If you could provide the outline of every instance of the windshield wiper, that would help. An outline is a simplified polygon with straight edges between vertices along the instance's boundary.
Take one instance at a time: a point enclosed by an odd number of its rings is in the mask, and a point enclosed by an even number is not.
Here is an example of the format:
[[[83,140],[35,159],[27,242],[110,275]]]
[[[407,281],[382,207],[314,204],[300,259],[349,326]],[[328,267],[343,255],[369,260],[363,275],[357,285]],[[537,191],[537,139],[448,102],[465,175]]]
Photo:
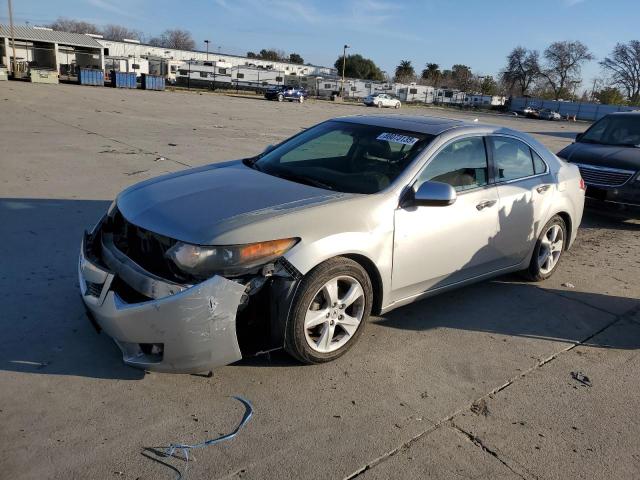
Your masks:
[[[279,173],[274,173],[268,172],[277,177],[299,183],[301,183],[313,186],[330,190],[334,190],[336,189],[332,186],[314,178],[302,175],[291,173],[285,173],[277,172]]]

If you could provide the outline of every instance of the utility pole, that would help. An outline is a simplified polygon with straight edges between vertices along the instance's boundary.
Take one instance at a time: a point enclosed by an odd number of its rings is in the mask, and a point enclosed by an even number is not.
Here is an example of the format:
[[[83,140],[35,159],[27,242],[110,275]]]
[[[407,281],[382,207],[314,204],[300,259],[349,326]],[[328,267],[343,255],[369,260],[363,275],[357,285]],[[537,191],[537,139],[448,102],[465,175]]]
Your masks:
[[[209,46],[210,40],[204,40],[204,42],[206,45],[206,59],[208,62],[209,58]]]
[[[10,27],[10,33],[12,46],[13,56],[13,65],[12,63],[13,79],[17,78],[17,70],[15,40],[14,28],[13,17],[12,4],[12,0],[8,0],[8,8]]]
[[[346,49],[350,48],[350,45],[346,44],[345,44],[343,48],[343,58],[342,75],[341,86],[341,90],[340,94],[341,98],[344,98],[344,86],[345,78],[346,58]]]

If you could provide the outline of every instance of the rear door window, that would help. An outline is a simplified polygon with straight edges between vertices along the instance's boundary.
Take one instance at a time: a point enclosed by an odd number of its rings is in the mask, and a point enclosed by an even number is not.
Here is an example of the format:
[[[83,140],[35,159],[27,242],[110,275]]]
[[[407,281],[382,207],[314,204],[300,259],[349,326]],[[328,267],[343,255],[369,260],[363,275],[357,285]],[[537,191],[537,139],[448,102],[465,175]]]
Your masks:
[[[531,150],[528,145],[518,140],[507,137],[495,137],[489,137],[492,145],[493,159],[497,172],[496,182],[509,181],[532,176],[536,173],[535,170]]]

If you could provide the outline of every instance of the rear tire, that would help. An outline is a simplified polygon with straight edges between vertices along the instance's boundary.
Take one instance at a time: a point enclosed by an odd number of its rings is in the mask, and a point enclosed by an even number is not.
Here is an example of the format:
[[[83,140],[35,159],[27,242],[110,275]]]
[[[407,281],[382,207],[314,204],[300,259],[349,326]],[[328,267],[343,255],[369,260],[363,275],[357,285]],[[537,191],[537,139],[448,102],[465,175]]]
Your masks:
[[[284,98],[285,97],[281,94],[279,94],[277,98],[278,102],[283,102]]]
[[[400,102],[397,102],[394,107],[396,109],[400,109],[401,105]]]
[[[541,234],[536,243],[528,269],[523,272],[524,276],[531,281],[542,281],[550,278],[557,269],[559,263],[568,241],[567,231],[565,221],[558,215],[554,215],[544,227]]]
[[[382,108],[382,102],[378,102],[377,104],[377,108]]]
[[[305,100],[303,96],[300,96],[299,99],[299,103],[304,103]]]
[[[371,311],[373,296],[372,284],[365,270],[355,261],[342,257],[336,257],[317,266],[303,278],[292,301],[285,333],[285,350],[300,361],[307,364],[322,363],[334,360],[348,351],[361,335]]]

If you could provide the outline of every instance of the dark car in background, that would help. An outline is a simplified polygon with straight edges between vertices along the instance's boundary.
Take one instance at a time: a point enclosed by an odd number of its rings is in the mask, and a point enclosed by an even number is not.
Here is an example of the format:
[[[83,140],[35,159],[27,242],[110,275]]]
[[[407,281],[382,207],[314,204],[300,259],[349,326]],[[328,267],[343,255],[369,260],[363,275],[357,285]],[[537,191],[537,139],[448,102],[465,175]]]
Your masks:
[[[264,96],[268,100],[276,100],[280,102],[285,100],[292,101],[297,101],[302,104],[308,96],[308,92],[304,89],[299,87],[287,86],[279,86],[277,87],[272,87],[266,90]]]
[[[559,157],[578,166],[587,188],[586,197],[604,202],[623,206],[640,207],[640,112],[620,112],[607,115],[595,123],[586,131],[576,136],[576,141],[558,153]]]

